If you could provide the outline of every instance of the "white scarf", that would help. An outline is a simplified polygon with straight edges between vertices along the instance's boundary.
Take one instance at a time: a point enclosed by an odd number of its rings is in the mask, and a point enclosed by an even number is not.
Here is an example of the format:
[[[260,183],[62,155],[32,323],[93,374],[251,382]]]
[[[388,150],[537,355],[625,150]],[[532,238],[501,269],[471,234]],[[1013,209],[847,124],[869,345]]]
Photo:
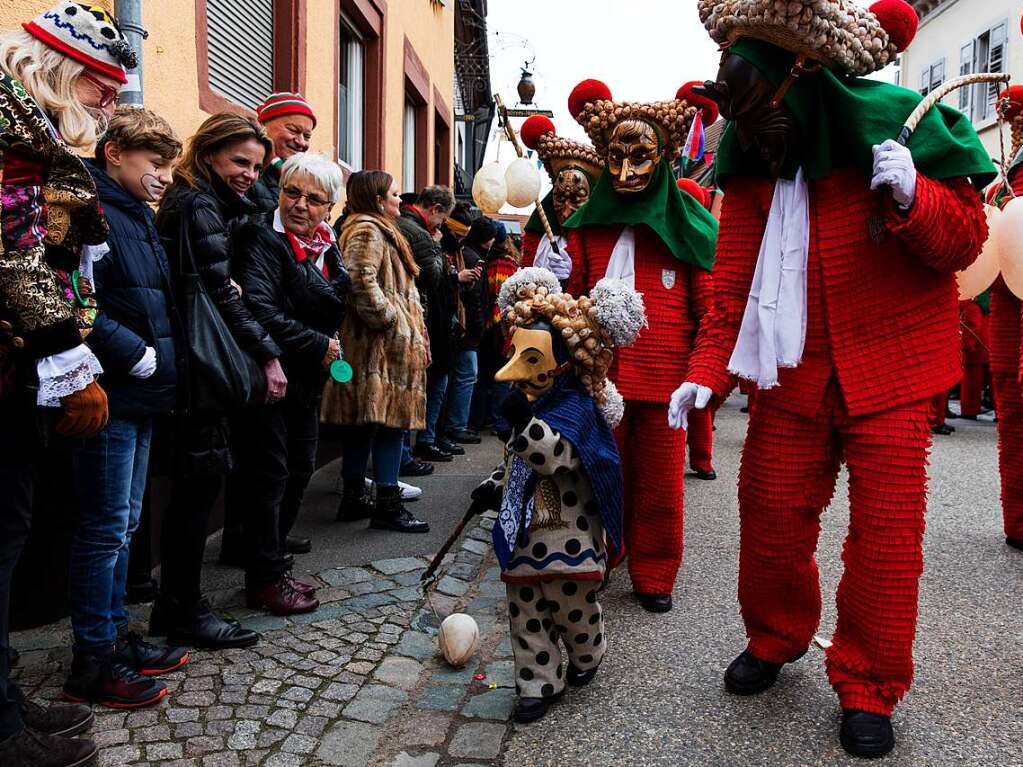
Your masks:
[[[609,278],[620,279],[631,289],[635,289],[635,234],[632,225],[626,225],[622,231],[614,247],[604,277]]]
[[[736,345],[729,363],[729,370],[742,378],[755,382],[761,390],[778,386],[778,367],[794,368],[801,362],[805,343],[807,319],[807,269],[810,233],[808,188],[801,168],[793,181],[778,178],[747,304]]]

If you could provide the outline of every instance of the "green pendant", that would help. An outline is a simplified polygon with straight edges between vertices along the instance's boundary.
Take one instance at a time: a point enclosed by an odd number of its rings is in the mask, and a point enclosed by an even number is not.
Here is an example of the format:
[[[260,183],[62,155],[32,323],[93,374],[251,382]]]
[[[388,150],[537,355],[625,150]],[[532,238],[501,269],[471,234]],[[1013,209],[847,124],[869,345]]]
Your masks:
[[[350,382],[353,377],[353,369],[347,361],[343,360],[335,360],[330,367],[330,372],[331,376],[336,382],[344,384]]]

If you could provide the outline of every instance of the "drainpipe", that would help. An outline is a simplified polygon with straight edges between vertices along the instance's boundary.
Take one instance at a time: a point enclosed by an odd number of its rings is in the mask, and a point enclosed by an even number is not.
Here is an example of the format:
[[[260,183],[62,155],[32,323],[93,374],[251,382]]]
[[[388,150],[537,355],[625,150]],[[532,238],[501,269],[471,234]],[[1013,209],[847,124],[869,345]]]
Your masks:
[[[120,93],[120,103],[141,105],[143,101],[143,41],[149,36],[142,23],[142,0],[115,0],[115,15],[117,23],[129,43],[136,52],[138,57],[138,65],[135,69],[129,70],[127,76],[128,82],[122,89]]]

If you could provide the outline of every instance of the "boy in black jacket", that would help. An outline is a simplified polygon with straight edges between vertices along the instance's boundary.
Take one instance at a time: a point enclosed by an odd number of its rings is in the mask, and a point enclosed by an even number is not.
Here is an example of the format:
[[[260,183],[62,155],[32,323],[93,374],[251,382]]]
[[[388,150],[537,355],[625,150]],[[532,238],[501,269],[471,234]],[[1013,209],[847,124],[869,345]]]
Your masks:
[[[169,269],[149,205],[162,196],[182,146],[167,122],[148,110],[121,106],[116,113],[90,167],[110,229],[108,243],[96,249],[91,276],[103,306],[86,341],[103,365],[102,384],[108,395],[111,420],[102,431],[78,444],[75,454],[75,482],[80,504],[71,556],[71,612],[74,641],[74,661],[62,695],[67,699],[123,708],[152,705],[167,695],[165,686],[151,677],[185,666],[189,656],[183,648],[156,647],[143,641],[140,635],[126,631],[129,620],[125,599],[129,545],[138,523],[145,488],[154,415],[171,410],[176,403],[176,338],[181,334],[173,302]]]

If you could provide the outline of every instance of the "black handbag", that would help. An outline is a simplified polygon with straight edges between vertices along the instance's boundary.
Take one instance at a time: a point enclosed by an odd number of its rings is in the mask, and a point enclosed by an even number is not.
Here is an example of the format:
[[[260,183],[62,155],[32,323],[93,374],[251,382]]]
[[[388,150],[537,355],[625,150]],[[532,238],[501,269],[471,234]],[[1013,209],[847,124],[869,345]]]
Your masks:
[[[188,234],[189,214],[183,210],[179,247],[179,267],[181,296],[190,364],[188,406],[190,411],[200,413],[226,412],[265,404],[267,391],[264,371],[257,361],[239,346],[209,293],[198,270]]]

